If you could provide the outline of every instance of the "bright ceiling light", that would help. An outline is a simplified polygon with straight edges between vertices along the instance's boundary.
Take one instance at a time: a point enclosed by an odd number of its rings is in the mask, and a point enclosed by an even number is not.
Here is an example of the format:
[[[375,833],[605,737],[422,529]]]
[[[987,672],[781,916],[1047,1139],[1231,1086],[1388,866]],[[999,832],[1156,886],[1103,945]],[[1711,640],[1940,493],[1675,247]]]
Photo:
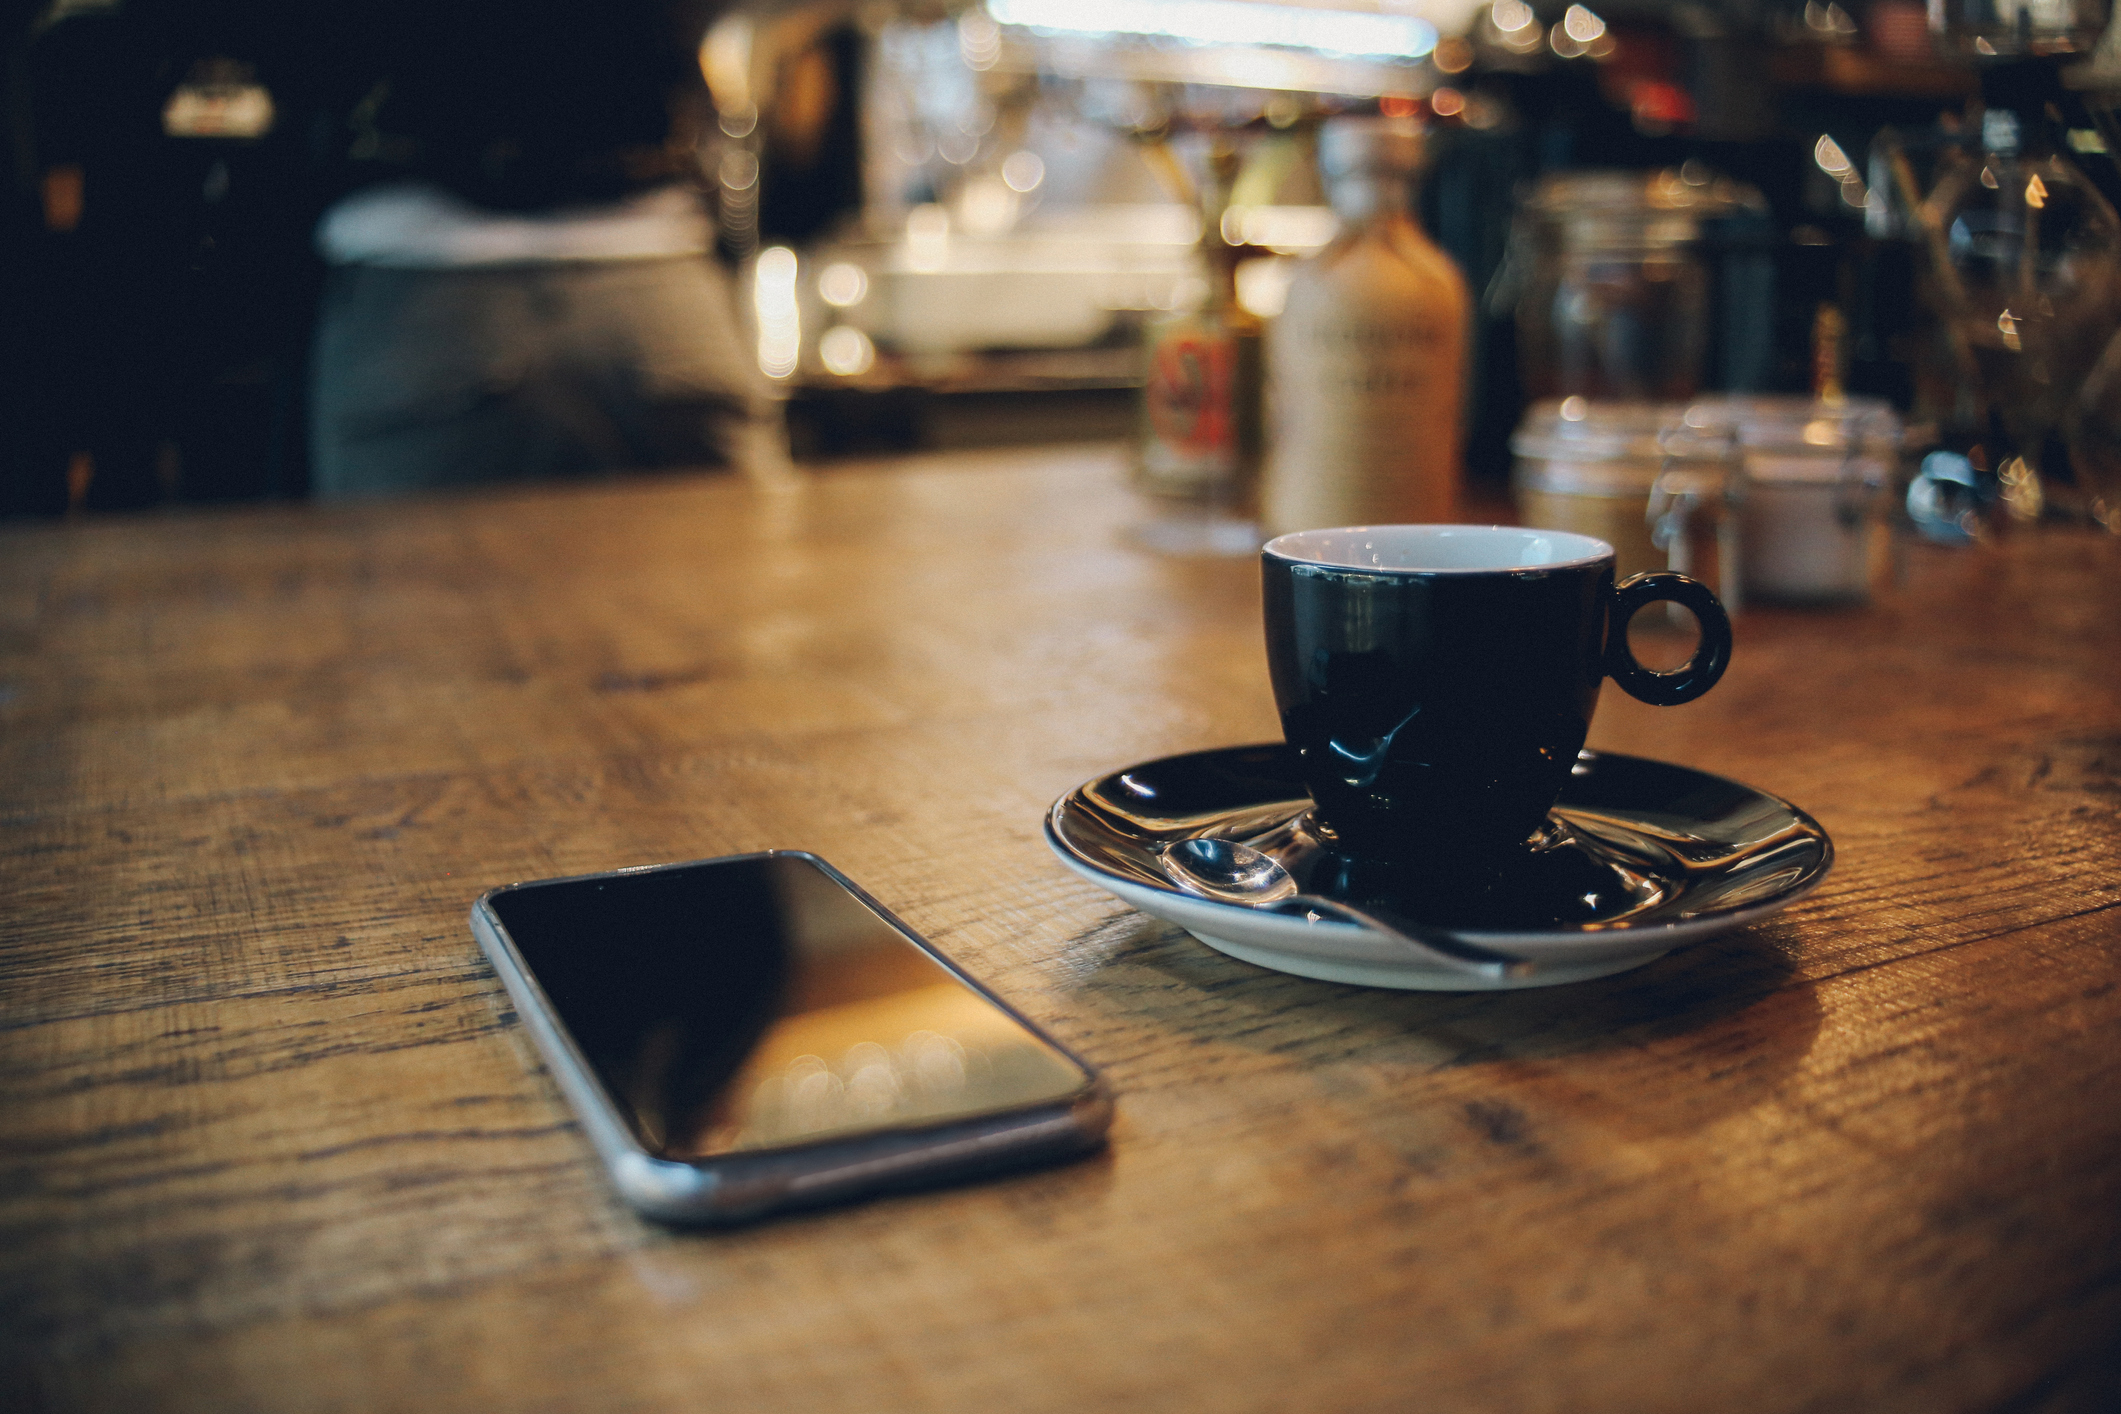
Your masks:
[[[826,331],[819,341],[820,360],[828,371],[838,376],[858,376],[869,371],[875,363],[876,352],[873,343],[862,331],[846,325],[838,325]]]
[[[845,308],[861,303],[868,291],[868,276],[860,266],[844,262],[834,262],[825,267],[818,278],[818,293],[827,304],[839,308]]]
[[[1041,30],[1083,34],[1157,36],[1199,43],[1281,46],[1353,56],[1414,60],[1429,54],[1439,37],[1434,24],[1414,16],[1252,3],[1248,0],[988,0],[988,12],[996,22]]]
[[[1001,165],[1001,178],[1011,190],[1021,193],[1028,193],[1040,185],[1045,173],[1045,164],[1037,154],[1028,150],[1020,150],[1010,155]]]
[[[1537,18],[1536,12],[1523,0],[1496,0],[1490,11],[1491,21],[1498,31],[1506,34],[1515,33],[1534,23]]]
[[[1586,44],[1606,33],[1606,25],[1597,15],[1582,5],[1576,4],[1569,7],[1564,16],[1562,24],[1567,35],[1579,43]]]

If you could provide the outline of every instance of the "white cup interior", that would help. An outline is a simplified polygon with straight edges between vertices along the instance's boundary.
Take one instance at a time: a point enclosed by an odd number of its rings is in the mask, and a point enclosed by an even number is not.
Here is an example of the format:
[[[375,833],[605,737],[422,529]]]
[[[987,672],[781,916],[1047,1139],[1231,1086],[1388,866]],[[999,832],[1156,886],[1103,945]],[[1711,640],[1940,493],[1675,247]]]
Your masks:
[[[1309,530],[1282,535],[1266,543],[1265,552],[1287,560],[1324,567],[1383,572],[1470,573],[1581,565],[1614,556],[1608,543],[1585,535],[1550,530],[1450,525],[1388,525]]]

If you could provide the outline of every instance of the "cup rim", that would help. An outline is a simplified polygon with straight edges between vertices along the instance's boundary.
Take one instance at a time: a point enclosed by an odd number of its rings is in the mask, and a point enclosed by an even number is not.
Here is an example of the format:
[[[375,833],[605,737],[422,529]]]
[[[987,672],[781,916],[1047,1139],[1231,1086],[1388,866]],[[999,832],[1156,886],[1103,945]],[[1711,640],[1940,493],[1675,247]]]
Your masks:
[[[1350,526],[1295,531],[1272,538],[1262,548],[1262,554],[1296,565],[1374,575],[1489,575],[1585,568],[1616,558],[1610,543],[1574,532],[1502,525],[1407,524]],[[1522,553],[1484,556],[1481,563],[1406,563],[1416,552],[1411,549],[1395,555],[1373,549],[1369,561],[1355,558],[1363,551],[1325,537],[1390,537],[1407,546],[1461,542],[1460,557],[1474,544],[1497,545],[1507,536],[1520,547],[1545,542],[1541,558]]]

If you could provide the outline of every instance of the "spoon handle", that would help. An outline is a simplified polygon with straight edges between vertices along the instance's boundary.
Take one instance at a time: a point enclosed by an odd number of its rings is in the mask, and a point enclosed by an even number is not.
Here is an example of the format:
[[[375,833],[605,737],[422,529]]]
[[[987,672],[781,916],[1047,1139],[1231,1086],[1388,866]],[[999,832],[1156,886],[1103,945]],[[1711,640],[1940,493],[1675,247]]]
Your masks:
[[[1313,912],[1333,915],[1360,925],[1400,943],[1417,953],[1422,961],[1452,970],[1495,980],[1529,975],[1536,964],[1471,944],[1445,931],[1390,921],[1358,906],[1318,895],[1296,894],[1277,901],[1272,907],[1281,912]]]

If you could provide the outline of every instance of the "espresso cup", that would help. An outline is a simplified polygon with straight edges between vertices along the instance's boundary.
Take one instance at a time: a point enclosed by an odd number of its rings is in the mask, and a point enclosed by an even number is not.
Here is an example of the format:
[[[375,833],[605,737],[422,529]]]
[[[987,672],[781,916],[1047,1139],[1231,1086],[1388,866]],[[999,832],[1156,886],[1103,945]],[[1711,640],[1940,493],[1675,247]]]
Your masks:
[[[1274,538],[1262,550],[1266,640],[1273,687],[1284,732],[1314,801],[1313,828],[1326,843],[1352,853],[1427,862],[1442,870],[1476,867],[1522,847],[1542,826],[1584,744],[1604,677],[1644,702],[1668,706],[1698,698],[1721,678],[1732,647],[1729,619],[1708,587],[1676,573],[1648,573],[1615,585],[1613,547],[1589,536],[1544,530],[1446,525],[1398,525],[1301,531]],[[1635,660],[1628,643],[1628,622],[1643,606],[1662,600],[1684,605],[1698,620],[1701,641],[1689,662],[1671,672],[1652,671]]]

